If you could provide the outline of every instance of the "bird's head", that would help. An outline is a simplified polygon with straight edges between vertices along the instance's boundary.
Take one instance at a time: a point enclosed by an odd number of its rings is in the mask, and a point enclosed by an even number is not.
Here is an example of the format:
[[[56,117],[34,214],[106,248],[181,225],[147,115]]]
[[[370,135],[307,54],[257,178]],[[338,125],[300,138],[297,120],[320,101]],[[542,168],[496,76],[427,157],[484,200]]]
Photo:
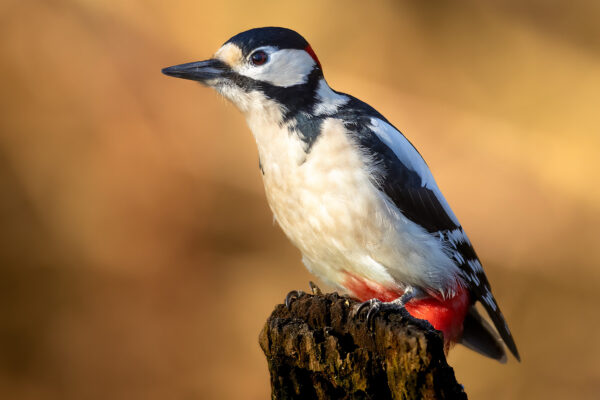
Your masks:
[[[219,48],[211,59],[168,67],[162,70],[164,74],[180,78],[194,80],[213,88],[235,104],[244,114],[265,109],[266,105],[273,102],[287,110],[296,110],[309,109],[314,103],[314,95],[323,76],[319,60],[306,40],[293,30],[276,27],[267,27],[252,29],[235,35]]]

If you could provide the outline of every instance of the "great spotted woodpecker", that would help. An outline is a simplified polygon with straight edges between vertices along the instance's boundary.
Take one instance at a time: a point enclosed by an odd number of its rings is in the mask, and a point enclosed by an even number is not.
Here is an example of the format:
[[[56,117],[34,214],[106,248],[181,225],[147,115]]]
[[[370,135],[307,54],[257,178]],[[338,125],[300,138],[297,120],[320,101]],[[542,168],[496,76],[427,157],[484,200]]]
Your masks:
[[[517,348],[472,245],[438,187],[425,161],[404,135],[372,107],[350,95],[335,91],[328,86],[319,60],[306,40],[293,30],[274,27],[247,30],[232,37],[209,60],[178,65],[163,69],[166,75],[198,81],[222,94],[242,111],[257,143],[260,167],[269,204],[276,219],[288,238],[301,250],[305,266],[320,278],[362,300],[371,314],[386,308],[401,310],[419,319],[425,319],[444,334],[446,345],[458,342],[489,357],[502,361],[507,359],[499,336],[475,309],[475,302],[481,302],[507,347],[518,360]]]

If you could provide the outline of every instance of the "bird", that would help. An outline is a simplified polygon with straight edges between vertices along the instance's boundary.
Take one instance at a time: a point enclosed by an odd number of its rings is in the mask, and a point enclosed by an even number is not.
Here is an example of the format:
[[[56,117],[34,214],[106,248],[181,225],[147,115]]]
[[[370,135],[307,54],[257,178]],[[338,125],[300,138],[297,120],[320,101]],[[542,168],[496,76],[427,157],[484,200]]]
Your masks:
[[[196,81],[215,90],[235,105],[243,114],[256,142],[266,197],[275,219],[287,237],[302,252],[302,261],[309,271],[326,283],[358,299],[374,315],[384,310],[399,310],[416,319],[424,320],[443,333],[446,353],[456,342],[499,362],[506,362],[505,345],[516,359],[520,358],[515,342],[491,289],[481,263],[468,237],[440,190],[428,166],[421,155],[401,131],[371,106],[352,96],[332,89],[325,80],[321,63],[309,43],[297,31],[280,27],[262,27],[243,31],[228,39],[210,59],[171,66],[162,70],[165,75]],[[478,312],[477,303],[487,312],[495,328]]]

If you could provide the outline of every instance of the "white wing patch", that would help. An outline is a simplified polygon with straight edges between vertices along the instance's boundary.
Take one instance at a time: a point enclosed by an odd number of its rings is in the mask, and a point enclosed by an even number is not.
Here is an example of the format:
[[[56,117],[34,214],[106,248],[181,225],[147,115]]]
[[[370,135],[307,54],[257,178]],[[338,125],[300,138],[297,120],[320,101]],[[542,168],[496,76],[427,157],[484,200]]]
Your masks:
[[[459,227],[460,224],[438,187],[429,168],[421,156],[408,140],[404,136],[404,135],[388,123],[377,118],[371,118],[371,129],[394,153],[403,164],[418,174],[421,179],[422,186],[427,188],[434,192],[444,210],[451,220]]]

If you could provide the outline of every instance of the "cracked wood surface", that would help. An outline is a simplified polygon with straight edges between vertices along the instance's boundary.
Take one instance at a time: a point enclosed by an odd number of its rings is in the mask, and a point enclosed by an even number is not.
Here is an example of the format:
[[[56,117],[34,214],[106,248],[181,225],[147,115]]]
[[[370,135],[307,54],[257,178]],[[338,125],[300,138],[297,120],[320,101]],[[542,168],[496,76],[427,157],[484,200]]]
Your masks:
[[[273,399],[467,399],[462,387],[456,380],[453,369],[447,364],[443,349],[443,339],[440,333],[423,324],[416,324],[403,318],[398,314],[384,312],[376,316],[371,325],[367,326],[363,315],[354,317],[352,311],[359,303],[355,300],[335,293],[314,295],[302,293],[298,298],[292,300],[289,309],[283,304],[277,305],[260,333],[259,342],[266,356],[270,373]]]

